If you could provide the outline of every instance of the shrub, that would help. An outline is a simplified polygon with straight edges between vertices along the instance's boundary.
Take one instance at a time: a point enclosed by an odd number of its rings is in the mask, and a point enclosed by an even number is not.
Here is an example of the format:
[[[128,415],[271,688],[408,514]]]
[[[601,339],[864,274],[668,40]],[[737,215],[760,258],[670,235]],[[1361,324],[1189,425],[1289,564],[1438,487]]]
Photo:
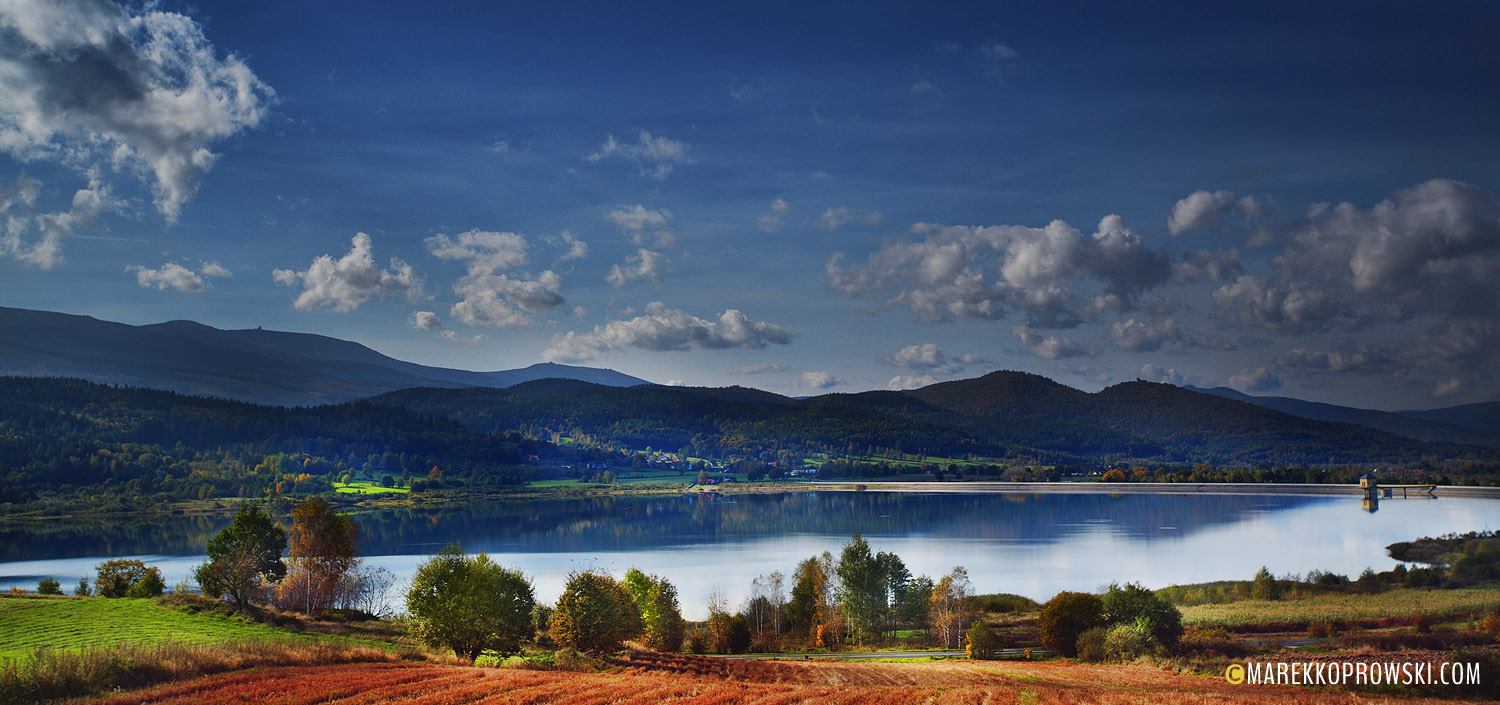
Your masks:
[[[1099,597],[1088,593],[1061,592],[1048,601],[1042,608],[1039,618],[1039,627],[1042,644],[1050,651],[1068,656],[1076,655],[1076,645],[1079,635],[1091,628],[1104,625],[1104,606]]]
[[[166,586],[160,571],[156,566],[146,568],[144,573],[139,580],[132,584],[126,592],[125,597],[140,598],[158,597],[162,595]]]
[[[43,595],[62,595],[62,590],[59,581],[54,578],[42,578],[38,584],[37,593]]]
[[[1153,651],[1155,646],[1151,634],[1151,628],[1148,622],[1143,619],[1131,624],[1119,624],[1110,628],[1104,639],[1104,651],[1108,660],[1120,662],[1132,661]]]
[[[532,616],[535,605],[534,594],[530,581],[518,571],[510,570],[491,562],[485,553],[468,559],[457,544],[451,544],[419,567],[407,595],[410,631],[418,640],[429,646],[452,649],[456,655],[477,659],[485,650],[492,650],[503,656],[515,653],[522,642],[532,635]]]
[[[1082,632],[1078,637],[1075,643],[1076,657],[1082,661],[1093,662],[1103,662],[1107,657],[1105,644],[1108,631],[1105,627],[1093,627]]]
[[[681,651],[685,624],[679,608],[676,588],[663,577],[645,574],[637,569],[632,569],[626,573],[622,586],[630,596],[640,615],[644,630],[642,638],[647,647],[659,651],[672,652]]]
[[[1134,583],[1123,586],[1111,585],[1101,601],[1109,621],[1113,625],[1142,625],[1151,641],[1170,647],[1176,644],[1183,631],[1180,612],[1170,602],[1139,585]]]
[[[966,632],[966,651],[969,658],[976,660],[992,659],[998,655],[1000,648],[1000,640],[988,624],[981,619],[974,622]]]
[[[92,592],[89,581],[87,577],[81,577],[77,586],[76,586],[73,594],[77,596],[90,596]]]
[[[629,594],[610,575],[589,571],[571,573],[549,621],[549,632],[555,644],[596,656],[620,650],[623,641],[641,634],[643,627],[640,616]]]
[[[114,559],[98,564],[96,571],[95,592],[99,597],[113,598],[124,597],[133,586],[144,579],[147,569],[144,563],[138,560]]]

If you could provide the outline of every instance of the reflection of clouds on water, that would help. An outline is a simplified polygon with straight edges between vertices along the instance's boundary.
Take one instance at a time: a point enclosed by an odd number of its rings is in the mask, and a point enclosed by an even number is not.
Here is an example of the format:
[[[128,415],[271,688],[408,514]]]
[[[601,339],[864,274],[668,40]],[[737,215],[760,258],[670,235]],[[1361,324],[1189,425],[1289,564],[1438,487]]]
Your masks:
[[[875,549],[900,554],[914,574],[941,575],[956,565],[965,565],[980,592],[1011,592],[1044,599],[1063,589],[1092,591],[1112,581],[1139,581],[1149,586],[1248,577],[1263,564],[1278,574],[1326,570],[1354,575],[1366,567],[1389,568],[1385,545],[1418,536],[1492,528],[1500,504],[1480,499],[1396,500],[1382,503],[1379,515],[1362,512],[1357,498],[1220,495],[996,495],[809,493],[793,495],[751,495],[723,503],[696,497],[623,498],[496,504],[445,512],[392,511],[358,515],[367,561],[395,572],[402,588],[424,557],[453,539],[533,576],[540,598],[554,600],[568,572],[596,567],[617,574],[632,566],[667,576],[678,585],[686,614],[701,618],[709,592],[720,588],[736,606],[746,598],[752,577],[778,570],[790,575],[798,561],[826,550],[835,553],[854,531],[863,531]],[[13,528],[0,532],[8,562],[0,563],[0,588],[15,585],[33,589],[40,576],[55,576],[70,587],[105,557],[132,556],[162,567],[169,585],[189,575],[205,540],[224,520],[187,519],[138,524],[80,526],[29,533]]]

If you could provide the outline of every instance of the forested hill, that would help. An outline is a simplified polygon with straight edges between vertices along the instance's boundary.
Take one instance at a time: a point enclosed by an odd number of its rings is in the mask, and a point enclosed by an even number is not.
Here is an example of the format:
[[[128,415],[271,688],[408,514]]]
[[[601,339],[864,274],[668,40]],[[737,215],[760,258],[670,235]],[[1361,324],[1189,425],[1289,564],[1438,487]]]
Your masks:
[[[784,449],[870,455],[890,451],[952,456],[969,454],[1049,463],[1130,461],[1272,464],[1389,463],[1491,458],[1497,451],[1470,446],[1421,442],[1354,425],[1315,421],[1250,404],[1162,384],[1132,381],[1089,394],[1028,373],[997,372],[980,378],[943,383],[912,391],[834,394],[798,399],[742,388],[691,388],[652,386],[616,388],[559,380],[533,382],[506,389],[411,389],[380,395],[370,401],[454,419],[479,430],[523,428],[532,433],[554,432],[637,447],[651,446],[671,451],[690,446],[696,454],[718,456],[739,452]]]
[[[472,477],[483,485],[525,480],[518,465],[532,453],[548,453],[551,446],[510,433],[486,434],[450,420],[363,402],[313,407],[274,407],[146,389],[114,387],[70,379],[0,377],[0,504],[33,502],[39,498],[93,488],[101,501],[157,495],[178,499],[204,497],[261,497],[268,493],[322,491],[344,471],[425,477],[434,465],[448,474]]]

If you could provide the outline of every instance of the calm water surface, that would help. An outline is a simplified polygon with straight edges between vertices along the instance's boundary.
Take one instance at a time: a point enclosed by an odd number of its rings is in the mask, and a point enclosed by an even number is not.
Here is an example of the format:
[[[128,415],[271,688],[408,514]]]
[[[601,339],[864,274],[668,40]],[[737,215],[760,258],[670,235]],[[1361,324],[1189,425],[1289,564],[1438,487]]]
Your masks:
[[[746,598],[753,577],[776,570],[790,574],[799,559],[837,549],[857,530],[877,549],[900,554],[914,574],[941,575],[956,565],[966,566],[978,592],[1012,592],[1043,600],[1063,589],[1092,591],[1112,581],[1138,581],[1150,587],[1222,579],[1248,579],[1262,564],[1278,574],[1325,570],[1353,575],[1368,567],[1385,569],[1395,565],[1383,550],[1389,543],[1429,535],[1500,527],[1500,501],[1456,498],[1385,500],[1375,514],[1362,511],[1358,497],[1203,495],[801,493],[726,497],[681,496],[503,503],[445,511],[391,510],[358,515],[362,552],[370,563],[390,568],[404,584],[424,557],[451,540],[523,570],[534,579],[540,599],[554,600],[568,572],[582,568],[601,568],[618,574],[633,566],[668,576],[679,588],[686,616],[702,618],[709,592],[722,589],[734,605]],[[229,517],[78,523],[0,529],[0,589],[17,586],[32,590],[40,577],[56,577],[69,589],[103,559],[136,557],[162,569],[169,585],[187,576],[201,559],[204,543]]]

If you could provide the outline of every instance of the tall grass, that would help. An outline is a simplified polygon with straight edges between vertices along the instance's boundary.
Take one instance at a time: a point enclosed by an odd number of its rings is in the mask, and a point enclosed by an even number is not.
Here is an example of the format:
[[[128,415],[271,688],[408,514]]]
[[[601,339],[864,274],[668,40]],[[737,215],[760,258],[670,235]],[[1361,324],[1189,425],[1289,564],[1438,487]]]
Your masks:
[[[136,688],[161,682],[259,666],[302,665],[384,661],[394,661],[414,654],[402,654],[376,648],[320,642],[303,643],[251,640],[206,645],[165,642],[143,644],[129,643],[64,650],[42,648],[27,657],[0,662],[0,705],[19,705],[87,695],[114,689]]]

